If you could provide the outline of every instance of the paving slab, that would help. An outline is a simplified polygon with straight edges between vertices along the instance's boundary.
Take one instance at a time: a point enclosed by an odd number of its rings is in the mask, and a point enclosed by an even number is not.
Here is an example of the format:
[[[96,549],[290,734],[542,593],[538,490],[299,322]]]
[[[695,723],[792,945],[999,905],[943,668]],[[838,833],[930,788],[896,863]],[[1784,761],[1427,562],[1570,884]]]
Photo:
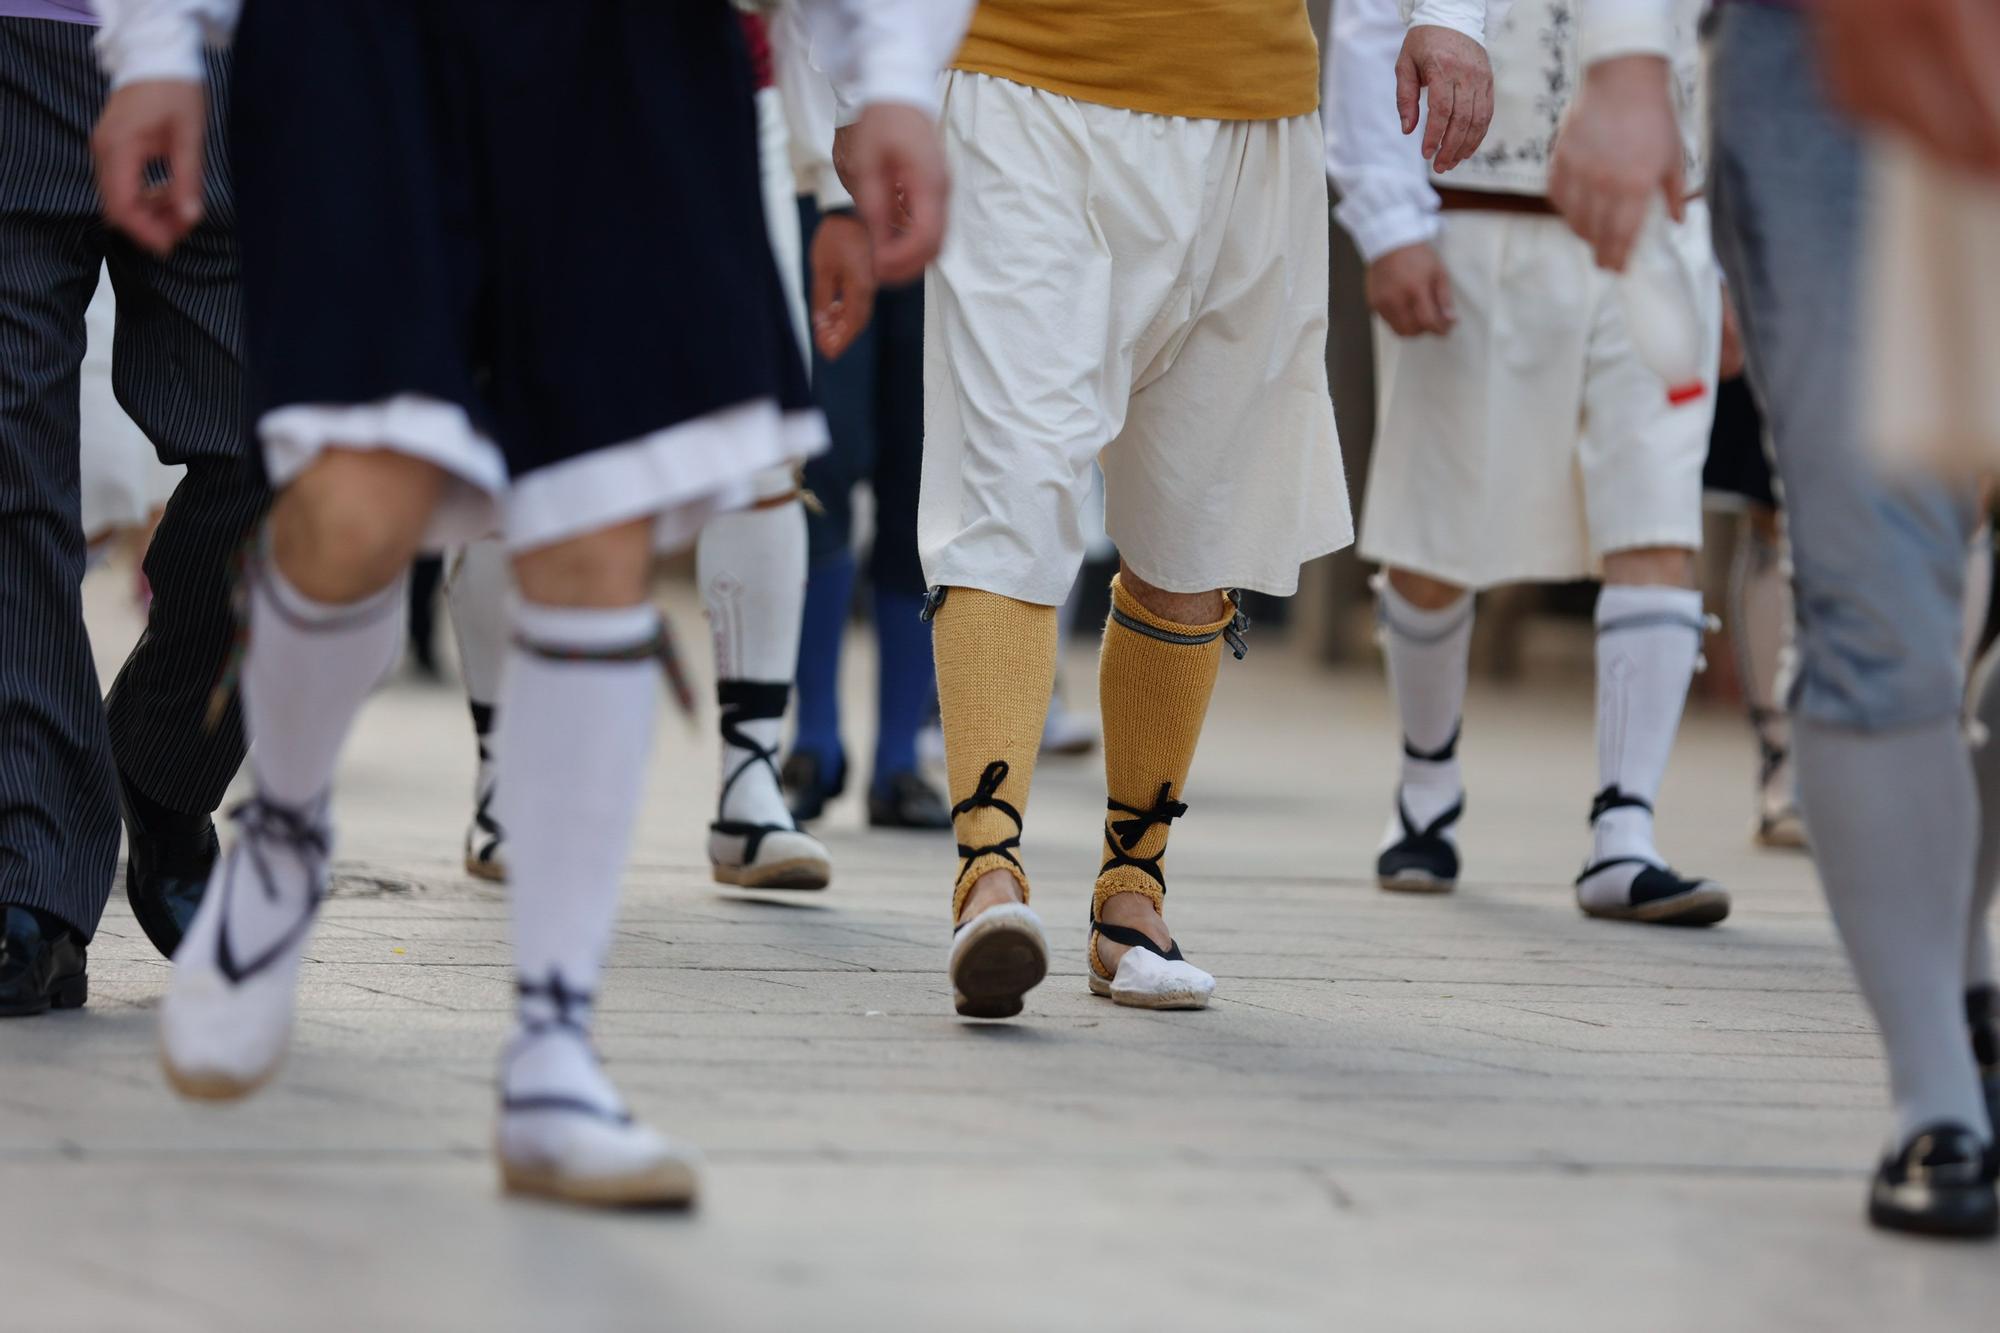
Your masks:
[[[2000,1325],[2000,1247],[1923,1244],[1869,1232],[1860,1219],[1867,1167],[1888,1124],[1879,1053],[1803,859],[1748,845],[1752,743],[1732,713],[1695,709],[1661,799],[1663,842],[1678,862],[1728,883],[1738,910],[1720,929],[1681,932],[1584,920],[1569,899],[1594,778],[1587,676],[1475,690],[1467,718],[1466,883],[1450,898],[1388,896],[1370,882],[1398,747],[1378,672],[1327,673],[1267,634],[1246,663],[1227,665],[1170,862],[1175,933],[1220,982],[1209,1012],[1177,1015],[1120,1011],[1084,992],[1083,929],[1103,799],[1097,760],[1047,760],[1037,777],[1027,855],[1055,947],[1054,972],[1014,1024],[958,1022],[943,973],[950,840],[866,831],[852,796],[827,821],[838,881],[812,899],[736,893],[710,884],[700,850],[715,760],[705,732],[665,723],[600,1012],[600,1045],[637,1110],[706,1150],[703,1205],[690,1216],[602,1216],[500,1199],[487,1158],[494,1056],[512,1005],[505,896],[456,865],[473,761],[463,707],[449,689],[398,678],[370,702],[340,780],[339,885],[304,967],[297,1042],[280,1077],[254,1101],[223,1109],[175,1101],[156,1072],[153,1021],[165,969],[116,900],[92,949],[92,1003],[84,1011],[0,1025],[0,1212],[9,1299],[0,1327],[81,1330],[999,1329],[1970,1330]],[[107,661],[129,641],[130,619],[97,577],[88,590]],[[857,642],[846,681],[866,717],[867,645]],[[1066,665],[1079,694],[1091,678],[1082,654]]]

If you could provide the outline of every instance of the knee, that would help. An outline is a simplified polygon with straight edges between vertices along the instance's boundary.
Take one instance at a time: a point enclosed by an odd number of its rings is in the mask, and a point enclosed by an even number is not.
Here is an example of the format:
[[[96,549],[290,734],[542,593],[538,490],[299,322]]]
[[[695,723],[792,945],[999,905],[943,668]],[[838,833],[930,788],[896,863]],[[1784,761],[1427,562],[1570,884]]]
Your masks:
[[[1172,592],[1146,582],[1121,561],[1119,585],[1134,597],[1144,609],[1166,621],[1180,625],[1211,625],[1223,619],[1228,610],[1228,598],[1222,590],[1214,590],[1192,594]]]
[[[1465,594],[1463,587],[1404,569],[1390,568],[1385,571],[1387,582],[1401,598],[1419,610],[1428,611],[1442,610],[1456,603]]]
[[[273,509],[270,522],[271,555],[288,581],[308,598],[337,604],[358,600],[388,586],[408,568],[421,542],[424,518],[385,503],[370,489],[339,485],[321,485],[308,476],[287,490]]]
[[[652,560],[652,522],[649,518],[572,538],[520,554],[515,559],[516,582],[524,599],[540,605],[619,609],[646,601]]]

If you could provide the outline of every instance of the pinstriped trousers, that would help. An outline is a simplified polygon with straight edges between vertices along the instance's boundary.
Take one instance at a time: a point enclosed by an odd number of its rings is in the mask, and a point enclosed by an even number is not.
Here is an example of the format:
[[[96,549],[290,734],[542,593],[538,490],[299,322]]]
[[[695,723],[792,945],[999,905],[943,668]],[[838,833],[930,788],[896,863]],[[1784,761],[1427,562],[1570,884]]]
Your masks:
[[[142,253],[102,225],[88,139],[105,94],[85,26],[36,19],[0,19],[0,903],[38,907],[92,934],[111,890],[118,854],[117,774],[153,801],[189,813],[212,811],[242,759],[245,743],[236,705],[212,728],[204,714],[233,642],[232,564],[269,497],[253,455],[240,362],[241,313],[225,142],[226,69],[212,64],[206,222],[164,262]],[[187,464],[145,561],[154,596],[147,630],[103,700],[80,608],[85,553],[79,494],[79,370],[85,346],[85,312],[103,262],[109,269],[117,304],[112,380],[118,399],[167,464]]]

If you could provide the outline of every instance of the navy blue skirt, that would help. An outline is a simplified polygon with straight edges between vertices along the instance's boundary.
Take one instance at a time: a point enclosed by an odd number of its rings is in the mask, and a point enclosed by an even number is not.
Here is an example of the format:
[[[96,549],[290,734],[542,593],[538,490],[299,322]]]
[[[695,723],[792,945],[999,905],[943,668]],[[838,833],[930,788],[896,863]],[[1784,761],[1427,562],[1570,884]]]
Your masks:
[[[807,407],[808,393],[762,215],[752,81],[738,21],[727,0],[246,0],[238,33],[232,114],[253,404],[258,415],[296,405],[374,404],[410,395],[458,406],[498,448],[513,479],[731,407],[767,400],[787,411]]]

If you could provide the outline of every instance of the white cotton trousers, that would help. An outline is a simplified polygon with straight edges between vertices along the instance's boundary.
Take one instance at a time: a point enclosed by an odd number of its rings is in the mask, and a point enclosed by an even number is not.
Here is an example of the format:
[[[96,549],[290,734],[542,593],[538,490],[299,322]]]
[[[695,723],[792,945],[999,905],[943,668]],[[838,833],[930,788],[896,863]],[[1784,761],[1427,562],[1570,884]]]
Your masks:
[[[1640,359],[1627,333],[1615,277],[1595,267],[1589,248],[1555,215],[1464,209],[1446,212],[1436,247],[1450,277],[1458,321],[1449,335],[1401,338],[1377,321],[1378,428],[1364,508],[1361,551],[1367,559],[1474,589],[1522,581],[1565,581],[1600,575],[1607,552],[1653,546],[1700,547],[1701,475],[1714,413],[1714,353],[1706,357],[1708,392],[1690,403],[1671,405],[1659,375]],[[1671,235],[1707,299],[1699,316],[1719,352],[1720,294],[1705,205],[1696,200]]]

